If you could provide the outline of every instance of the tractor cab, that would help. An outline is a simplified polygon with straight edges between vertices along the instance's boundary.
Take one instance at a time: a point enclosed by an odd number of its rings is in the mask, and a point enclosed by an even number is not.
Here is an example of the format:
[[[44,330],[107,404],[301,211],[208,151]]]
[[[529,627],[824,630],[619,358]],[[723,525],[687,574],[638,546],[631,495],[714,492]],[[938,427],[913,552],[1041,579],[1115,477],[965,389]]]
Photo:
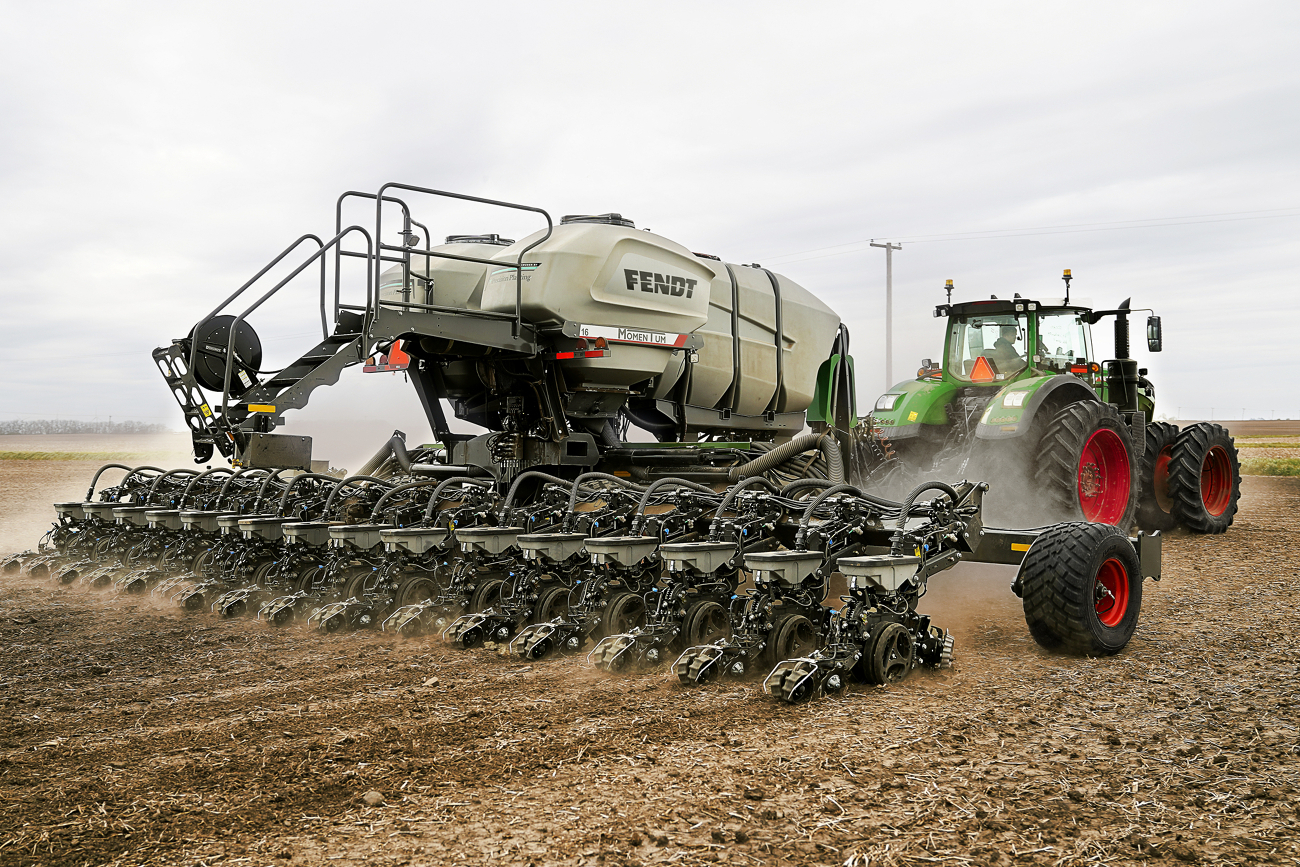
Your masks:
[[[924,365],[917,376],[933,378],[942,377],[963,385],[1002,386],[1017,380],[1043,375],[1072,374],[1094,384],[1100,369],[1093,352],[1088,308],[1050,305],[1017,297],[1012,300],[989,300],[937,306],[935,316],[949,319],[943,367]]]

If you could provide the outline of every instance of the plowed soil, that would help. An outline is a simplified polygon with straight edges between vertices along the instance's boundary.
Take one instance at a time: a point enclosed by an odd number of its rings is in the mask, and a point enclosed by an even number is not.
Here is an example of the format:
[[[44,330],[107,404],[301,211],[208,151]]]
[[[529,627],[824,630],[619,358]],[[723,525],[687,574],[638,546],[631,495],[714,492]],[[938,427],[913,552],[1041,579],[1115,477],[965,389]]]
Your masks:
[[[1104,660],[1061,657],[1039,650],[1029,637],[1004,568],[961,566],[934,581],[925,605],[958,635],[956,668],[793,708],[768,703],[754,681],[685,690],[660,671],[621,677],[593,672],[581,657],[524,665],[486,651],[454,652],[432,638],[404,641],[374,634],[328,636],[197,614],[15,578],[0,579],[0,864],[298,865],[303,864],[840,864],[1126,864],[1170,862],[1295,864],[1300,857],[1297,673],[1300,663],[1296,541],[1300,536],[1300,479],[1247,478],[1242,513],[1224,537],[1167,537],[1163,581],[1146,583],[1139,632],[1124,653]]]

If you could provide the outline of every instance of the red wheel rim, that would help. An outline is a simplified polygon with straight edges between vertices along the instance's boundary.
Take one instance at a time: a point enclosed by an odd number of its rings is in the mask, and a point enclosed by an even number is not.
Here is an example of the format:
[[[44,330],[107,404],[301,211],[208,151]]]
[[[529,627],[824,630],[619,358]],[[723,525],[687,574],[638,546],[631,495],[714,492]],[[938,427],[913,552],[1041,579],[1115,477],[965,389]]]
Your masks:
[[[1230,503],[1233,477],[1231,462],[1225,447],[1216,445],[1210,448],[1205,457],[1202,465],[1200,482],[1201,494],[1205,510],[1211,515],[1217,517],[1223,515]]]
[[[1116,524],[1125,516],[1131,495],[1130,461],[1127,449],[1117,433],[1106,427],[1094,432],[1083,447],[1077,473],[1077,482],[1079,501],[1085,520],[1097,523]]]
[[[1157,454],[1153,474],[1153,494],[1156,503],[1163,512],[1170,513],[1172,509],[1172,500],[1169,495],[1168,488],[1169,468],[1172,452],[1172,445],[1167,445]]]
[[[1116,627],[1124,618],[1129,602],[1129,581],[1127,571],[1122,563],[1112,557],[1103,563],[1097,575],[1095,587],[1095,611],[1100,622],[1106,627]]]

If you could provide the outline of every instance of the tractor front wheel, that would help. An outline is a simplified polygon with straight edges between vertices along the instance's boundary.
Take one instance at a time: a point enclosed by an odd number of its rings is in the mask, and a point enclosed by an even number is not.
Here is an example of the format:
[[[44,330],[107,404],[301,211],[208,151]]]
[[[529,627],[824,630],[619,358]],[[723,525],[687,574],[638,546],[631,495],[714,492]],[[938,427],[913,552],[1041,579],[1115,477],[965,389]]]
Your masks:
[[[1238,454],[1233,440],[1224,427],[1210,423],[1198,423],[1182,429],[1173,445],[1169,467],[1169,487],[1173,513],[1181,523],[1194,533],[1223,534],[1233,522],[1240,494],[1240,468]]]
[[[1034,541],[1022,562],[1018,578],[1027,624],[1034,639],[1045,649],[1098,656],[1115,654],[1126,646],[1136,629],[1142,599],[1142,577],[1136,550],[1123,533],[1111,525],[1072,522],[1051,526]]]
[[[1040,444],[1036,474],[1037,482],[1055,505],[1065,511],[1065,518],[1128,528],[1132,524],[1138,501],[1138,469],[1129,429],[1113,406],[1096,400],[1086,400],[1073,403],[1060,410],[1051,420]]]
[[[1173,514],[1173,501],[1170,495],[1169,474],[1173,448],[1179,432],[1177,425],[1161,422],[1153,422],[1145,426],[1145,449],[1140,464],[1140,497],[1137,518],[1139,527],[1147,531],[1167,531],[1175,529],[1179,524],[1178,518]]]

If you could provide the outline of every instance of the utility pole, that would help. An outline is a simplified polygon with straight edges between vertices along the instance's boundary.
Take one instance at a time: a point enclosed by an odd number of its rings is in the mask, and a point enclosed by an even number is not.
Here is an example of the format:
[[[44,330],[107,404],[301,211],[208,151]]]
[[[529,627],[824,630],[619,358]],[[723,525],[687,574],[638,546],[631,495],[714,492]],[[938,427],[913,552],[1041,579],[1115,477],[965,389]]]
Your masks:
[[[885,243],[878,243],[870,241],[870,246],[884,249],[886,253],[886,296],[885,351],[885,390],[891,388],[894,383],[892,371],[892,251],[901,250],[901,244]]]

